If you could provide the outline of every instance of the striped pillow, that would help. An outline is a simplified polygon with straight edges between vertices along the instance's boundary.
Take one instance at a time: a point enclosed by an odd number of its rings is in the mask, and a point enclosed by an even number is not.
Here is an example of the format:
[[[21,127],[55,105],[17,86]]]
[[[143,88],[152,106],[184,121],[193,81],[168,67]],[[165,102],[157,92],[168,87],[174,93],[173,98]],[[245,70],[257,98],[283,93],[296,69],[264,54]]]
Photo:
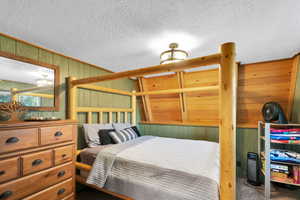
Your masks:
[[[138,136],[135,131],[131,128],[127,128],[119,131],[110,131],[109,134],[113,140],[116,144],[121,143],[137,138]]]

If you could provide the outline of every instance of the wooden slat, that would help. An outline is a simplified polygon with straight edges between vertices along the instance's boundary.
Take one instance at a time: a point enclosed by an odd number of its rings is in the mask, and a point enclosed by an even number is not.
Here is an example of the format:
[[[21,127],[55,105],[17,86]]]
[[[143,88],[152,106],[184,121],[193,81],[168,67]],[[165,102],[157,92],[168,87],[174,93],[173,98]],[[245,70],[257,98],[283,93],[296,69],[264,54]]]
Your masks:
[[[87,123],[90,124],[92,123],[92,112],[88,112],[87,115],[88,113],[87,119]]]
[[[186,95],[184,93],[180,93],[179,99],[180,98],[181,115],[181,119],[182,121],[186,121],[187,119],[187,110],[186,99]],[[183,72],[178,72],[176,73],[177,75],[179,86],[179,88],[182,89],[184,88],[184,83]]]
[[[220,54],[214,54],[212,55],[185,60],[183,61],[174,63],[166,64],[159,65],[150,67],[133,70],[126,71],[122,72],[119,72],[102,76],[97,76],[93,77],[85,78],[78,80],[73,81],[72,84],[75,85],[85,84],[104,81],[117,79],[129,77],[135,77],[152,74],[163,73],[173,71],[181,71],[185,69],[195,68],[198,67],[210,65],[217,64],[220,62]]]
[[[131,124],[136,125],[136,94],[135,96],[136,91],[131,92],[135,95],[132,95],[131,102],[131,107],[133,111],[132,110],[131,120]]]
[[[76,169],[83,170],[88,172],[91,171],[92,167],[92,166],[82,163],[78,162],[75,162]]]
[[[117,122],[120,123],[121,123],[121,113],[119,112],[117,112]]]
[[[130,108],[107,108],[91,107],[77,107],[77,112],[132,112],[134,111]]]
[[[207,86],[203,87],[196,87],[188,88],[176,89],[160,90],[156,91],[140,92],[136,93],[136,96],[150,95],[154,95],[169,94],[183,93],[201,91],[214,90],[218,90],[219,88],[219,86]]]
[[[126,112],[124,112],[124,123],[127,123],[128,121],[128,113]]]
[[[112,112],[108,112],[109,116],[109,122],[107,123],[113,123],[113,119]]]
[[[143,97],[142,95],[142,100],[145,116],[146,120],[148,121],[152,121],[152,114],[150,102],[149,97],[148,95],[144,95]],[[138,80],[140,92],[144,92],[148,90],[147,84],[145,83],[145,79],[143,77],[139,77]]]
[[[103,122],[103,112],[98,112],[99,123],[102,124]]]
[[[133,94],[130,92],[124,91],[116,89],[108,88],[100,86],[94,85],[79,85],[76,87],[80,88],[92,90],[105,92],[110,93],[123,95],[130,96]]]
[[[187,126],[193,126],[210,127],[218,127],[219,125],[219,120],[211,120],[213,121],[206,120],[202,120],[204,121],[191,122],[173,121],[150,121],[152,122],[146,121],[141,121],[138,123],[143,124],[149,124],[166,125],[170,125]]]
[[[221,200],[236,200],[236,118],[237,81],[238,74],[237,65],[235,59],[236,54],[235,51],[235,43],[226,43],[221,46],[221,59],[220,76],[219,85],[220,83],[219,98],[219,109],[220,121],[219,132],[220,154],[220,194]]]
[[[289,103],[287,109],[287,116],[289,120],[290,120],[292,116],[292,112],[294,101],[295,92],[297,77],[298,72],[298,68],[300,65],[300,55],[296,55],[293,59],[293,63],[291,75],[290,86],[289,99],[288,97]]]

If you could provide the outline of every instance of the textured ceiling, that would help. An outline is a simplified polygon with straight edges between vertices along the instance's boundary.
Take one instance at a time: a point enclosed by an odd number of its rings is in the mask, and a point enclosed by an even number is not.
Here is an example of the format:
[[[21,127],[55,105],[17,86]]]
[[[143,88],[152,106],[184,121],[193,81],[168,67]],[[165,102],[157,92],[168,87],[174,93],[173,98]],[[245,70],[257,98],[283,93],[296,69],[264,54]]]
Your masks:
[[[159,64],[160,49],[167,48],[168,42],[178,42],[181,47],[189,51],[192,58],[218,52],[219,43],[232,41],[237,43],[238,60],[245,63],[289,57],[300,51],[300,0],[294,0],[165,0],[44,0],[40,1],[32,0],[1,0],[0,7],[0,32],[2,32],[73,57],[98,65],[113,71],[119,71]]]

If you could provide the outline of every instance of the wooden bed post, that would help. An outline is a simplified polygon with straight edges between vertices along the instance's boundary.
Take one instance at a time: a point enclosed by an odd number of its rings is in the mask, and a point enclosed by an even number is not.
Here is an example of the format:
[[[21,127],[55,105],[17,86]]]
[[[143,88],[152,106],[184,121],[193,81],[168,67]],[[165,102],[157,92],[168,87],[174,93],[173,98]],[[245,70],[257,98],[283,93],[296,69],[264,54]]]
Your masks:
[[[75,77],[68,77],[67,79],[68,97],[68,101],[67,118],[72,120],[76,120],[77,118],[76,106],[77,98],[76,92],[77,86],[73,86],[72,83],[73,80],[77,80],[76,79]]]
[[[221,55],[219,77],[220,90],[219,91],[219,115],[220,119],[219,132],[220,154],[220,194],[221,200],[236,200],[236,110],[237,88],[237,75],[238,77],[237,67],[235,59],[236,54],[235,49],[235,43],[226,43],[221,45]]]
[[[131,102],[132,114],[131,119],[132,117],[131,121],[132,125],[136,125],[136,94],[135,96],[136,91],[135,90],[131,92],[134,94],[131,96]]]

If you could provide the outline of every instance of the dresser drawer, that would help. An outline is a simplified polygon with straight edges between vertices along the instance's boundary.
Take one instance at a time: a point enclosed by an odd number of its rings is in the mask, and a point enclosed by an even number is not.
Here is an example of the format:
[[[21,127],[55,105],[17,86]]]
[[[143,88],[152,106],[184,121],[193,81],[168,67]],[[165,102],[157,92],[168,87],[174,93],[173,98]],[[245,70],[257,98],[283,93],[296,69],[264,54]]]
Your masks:
[[[0,185],[0,196],[4,197],[6,197],[2,199],[9,200],[16,200],[40,191],[48,187],[61,182],[71,177],[74,172],[74,167],[72,163],[69,163],[62,166],[56,167],[31,175],[3,184]]]
[[[19,165],[20,167],[19,159],[20,158],[16,157],[14,158],[3,160],[0,161],[0,183],[16,178],[20,176],[20,170]]]
[[[66,197],[72,193],[73,191],[73,181],[72,179],[68,179],[68,180],[53,186],[35,194],[24,199],[22,200],[61,200],[61,199]]]
[[[0,153],[14,151],[38,146],[38,129],[15,129],[17,130],[0,131]]]
[[[41,144],[44,145],[56,143],[73,140],[73,136],[72,132],[73,130],[73,126],[71,125],[65,125],[67,126],[62,126],[50,127],[42,128],[40,129],[41,137]]]
[[[21,156],[22,162],[23,175],[27,175],[44,169],[49,168],[52,166],[53,160],[53,154],[51,150],[47,150],[49,151],[44,151],[27,155]]]
[[[55,165],[58,165],[64,163],[68,161],[73,160],[73,145],[69,145],[69,146],[62,147],[54,149],[54,161]]]
[[[74,200],[74,195],[73,194],[69,196],[61,200]]]

